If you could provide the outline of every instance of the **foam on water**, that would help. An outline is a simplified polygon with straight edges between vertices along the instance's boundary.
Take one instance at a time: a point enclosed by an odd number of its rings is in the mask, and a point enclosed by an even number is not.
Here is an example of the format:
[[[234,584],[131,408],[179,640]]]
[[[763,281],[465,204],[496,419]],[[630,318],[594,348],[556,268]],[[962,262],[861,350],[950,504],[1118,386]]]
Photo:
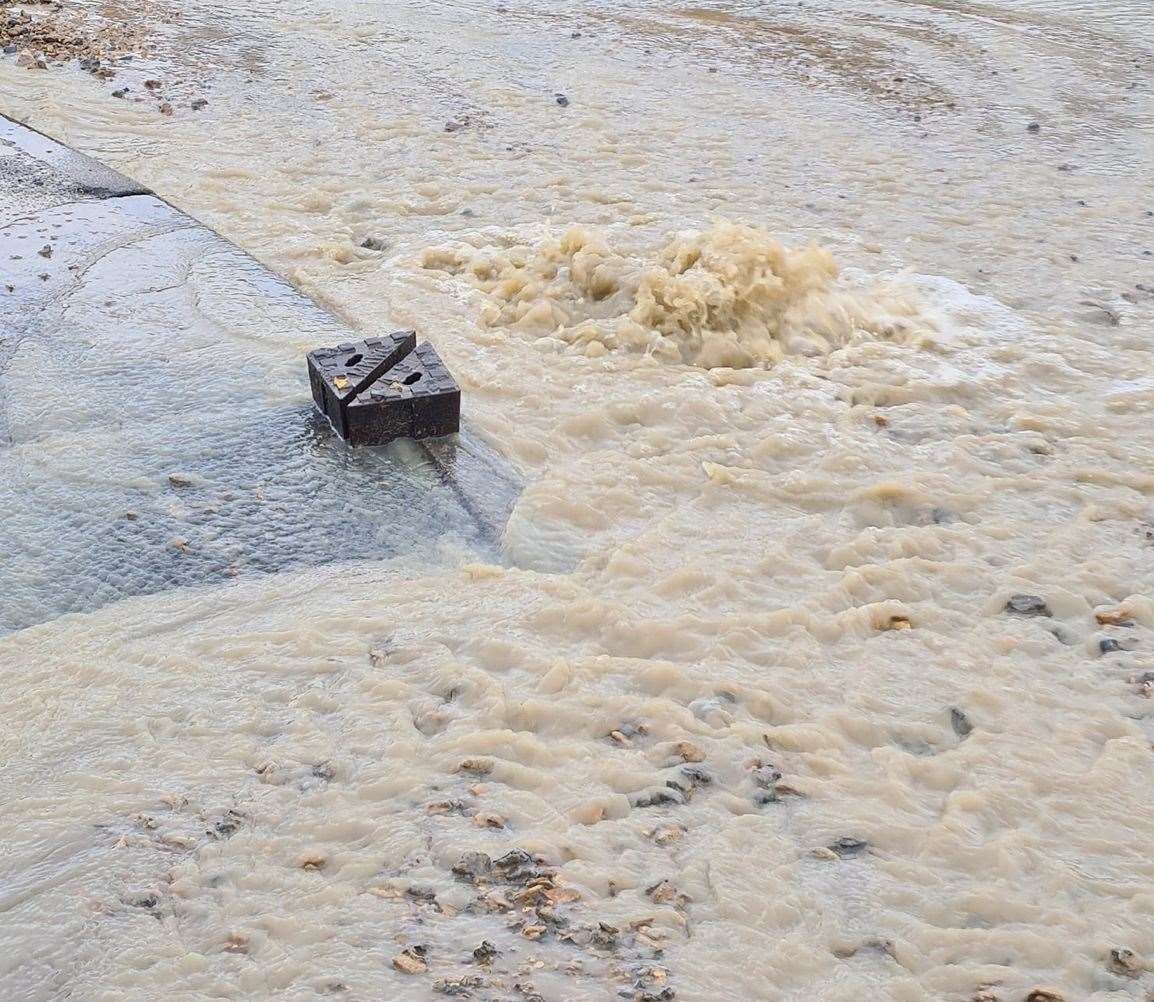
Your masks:
[[[762,229],[743,224],[719,223],[706,231],[676,235],[652,258],[630,256],[615,249],[607,238],[578,228],[529,248],[506,239],[497,250],[431,249],[422,256],[425,268],[465,274],[492,299],[482,316],[487,325],[513,327],[522,332],[556,337],[594,357],[616,348],[631,349],[667,361],[716,368],[770,367],[788,355],[822,355],[861,337],[880,337],[908,343],[933,332],[914,304],[888,289],[850,289],[836,284],[838,269],[831,252],[815,245],[789,250]]]

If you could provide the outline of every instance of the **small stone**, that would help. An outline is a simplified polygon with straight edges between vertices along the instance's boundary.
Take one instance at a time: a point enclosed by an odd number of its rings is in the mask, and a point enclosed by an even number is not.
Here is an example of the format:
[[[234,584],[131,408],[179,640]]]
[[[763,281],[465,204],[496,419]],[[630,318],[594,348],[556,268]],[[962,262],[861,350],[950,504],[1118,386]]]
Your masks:
[[[112,92],[112,97],[120,99],[125,99],[129,92],[129,87],[122,87]]]
[[[200,111],[204,109],[208,106],[208,100],[203,98],[196,98],[189,104],[192,111]]]
[[[457,876],[475,881],[490,874],[493,868],[493,861],[488,855],[482,852],[471,851],[464,854],[457,863],[453,865],[452,872]]]
[[[166,101],[161,103],[158,108],[159,112],[163,115],[168,116],[172,116],[174,113],[174,109],[171,103]]]
[[[564,107],[569,106],[570,102],[567,96],[563,94],[559,93],[556,96],[556,102],[559,106]]]
[[[504,913],[512,910],[513,905],[506,896],[499,892],[493,891],[477,901],[485,911],[490,912]]]
[[[471,952],[475,963],[483,965],[489,965],[497,958],[499,952],[494,945],[489,940],[485,940]]]
[[[667,904],[683,910],[691,901],[688,896],[678,891],[676,887],[668,880],[662,880],[646,889],[646,894],[655,904]]]
[[[230,837],[242,828],[243,815],[233,809],[228,809],[220,819],[215,822],[208,834],[214,837],[224,839]]]
[[[1143,965],[1137,956],[1132,950],[1124,948],[1115,948],[1110,951],[1107,966],[1111,972],[1121,976],[1136,978],[1142,973]]]
[[[503,829],[506,827],[506,821],[502,816],[492,813],[478,812],[473,818],[473,824],[478,827],[486,828]]]
[[[1015,594],[1009,598],[1005,606],[1005,611],[1018,615],[1030,617],[1037,616],[1051,617],[1052,613],[1045,601],[1041,597],[1025,594]]]
[[[751,778],[756,787],[773,791],[784,775],[773,765],[759,763],[753,770]]]
[[[868,843],[863,840],[846,836],[839,838],[827,847],[832,852],[839,858],[845,858],[860,855],[868,848]]]
[[[459,977],[451,978],[447,977],[438,979],[433,985],[433,991],[449,996],[471,997],[473,989],[479,988],[484,985],[484,980],[480,977],[473,974]]]
[[[227,938],[224,945],[224,952],[239,954],[248,952],[249,946],[249,938],[245,935],[241,933],[232,933]]]
[[[303,853],[297,857],[296,864],[301,869],[312,871],[318,871],[324,868],[328,861],[326,854],[320,851],[313,850]]]
[[[1041,132],[1041,127],[1039,123],[1035,122],[1031,122],[1031,123],[1027,125],[1027,131],[1034,134]]]
[[[712,776],[704,769],[694,766],[686,766],[681,769],[681,775],[689,782],[691,786],[703,786],[712,784],[713,780]]]
[[[387,250],[388,246],[387,242],[380,238],[373,236],[367,236],[361,240],[359,246],[362,248],[378,252]]]
[[[1128,613],[1120,609],[1106,610],[1095,613],[1095,619],[1101,625],[1124,626],[1134,626],[1133,621]]]
[[[426,947],[419,946],[408,948],[393,958],[392,963],[393,967],[402,973],[409,975],[424,974],[428,969],[428,964],[424,958]]]
[[[538,940],[548,932],[546,925],[530,925],[522,929],[522,936],[531,940]]]
[[[121,896],[121,901],[125,904],[130,906],[149,910],[154,909],[160,904],[160,896],[156,891],[150,890],[141,890],[139,891],[131,891]]]
[[[162,87],[161,81],[154,79],[149,79],[144,81],[144,87],[149,90],[154,91],[158,90]]]
[[[688,763],[699,763],[705,760],[705,753],[692,743],[687,741],[681,741],[676,744],[674,748],[675,753],[684,761]]]
[[[1066,1002],[1065,998],[1059,993],[1050,989],[1044,988],[1034,988],[1026,997],[1025,1002]]]
[[[1099,650],[1101,654],[1105,654],[1123,651],[1123,646],[1116,638],[1104,638],[1099,641]]]
[[[457,771],[479,776],[487,776],[492,772],[493,764],[491,760],[475,758],[471,758],[461,762]]]
[[[642,808],[675,804],[684,804],[685,798],[683,794],[673,789],[666,788],[646,792],[631,798],[632,806]]]
[[[963,739],[969,736],[972,732],[974,728],[967,715],[961,710],[957,708],[951,708],[950,713],[951,725],[958,737]]]
[[[178,472],[169,474],[168,479],[170,484],[174,487],[186,487],[191,486],[194,482],[192,477],[187,474]]]
[[[570,903],[580,900],[581,896],[579,892],[574,888],[562,886],[557,886],[546,891],[546,898],[552,906]]]
[[[36,253],[47,260],[53,256],[53,249],[51,244],[46,244]]]
[[[505,880],[518,881],[538,875],[533,857],[522,849],[513,849],[492,863],[494,869],[500,871]]]

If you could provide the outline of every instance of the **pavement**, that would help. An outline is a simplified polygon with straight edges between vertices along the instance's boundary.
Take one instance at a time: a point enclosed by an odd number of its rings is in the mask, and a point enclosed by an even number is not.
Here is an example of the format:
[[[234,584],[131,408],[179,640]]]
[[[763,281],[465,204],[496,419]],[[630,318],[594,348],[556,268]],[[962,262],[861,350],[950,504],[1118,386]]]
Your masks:
[[[416,553],[433,561],[445,536],[498,560],[502,528],[521,486],[513,470],[469,431],[465,398],[462,434],[424,443],[404,441],[382,449],[349,448],[312,407],[304,356],[310,348],[350,341],[381,332],[352,330],[239,249],[128,178],[0,115],[0,634],[137,595],[293,569]]]

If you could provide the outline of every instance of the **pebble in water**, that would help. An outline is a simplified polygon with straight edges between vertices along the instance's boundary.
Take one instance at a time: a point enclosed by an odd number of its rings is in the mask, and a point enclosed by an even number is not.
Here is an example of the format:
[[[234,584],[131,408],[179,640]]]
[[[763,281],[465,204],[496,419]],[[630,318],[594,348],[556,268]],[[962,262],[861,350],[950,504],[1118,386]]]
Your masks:
[[[951,725],[958,737],[963,739],[969,736],[973,730],[973,726],[965,712],[957,708],[951,708],[950,715]]]
[[[428,964],[426,959],[427,949],[423,946],[418,945],[407,948],[398,955],[393,958],[392,963],[394,968],[404,974],[413,975],[425,973],[428,969]]]
[[[1126,948],[1115,948],[1110,951],[1107,966],[1112,973],[1131,978],[1136,978],[1143,972],[1144,966],[1134,951]]]
[[[1051,617],[1052,613],[1044,599],[1037,596],[1026,594],[1014,594],[1006,603],[1005,610],[1013,614],[1024,616],[1038,616]]]

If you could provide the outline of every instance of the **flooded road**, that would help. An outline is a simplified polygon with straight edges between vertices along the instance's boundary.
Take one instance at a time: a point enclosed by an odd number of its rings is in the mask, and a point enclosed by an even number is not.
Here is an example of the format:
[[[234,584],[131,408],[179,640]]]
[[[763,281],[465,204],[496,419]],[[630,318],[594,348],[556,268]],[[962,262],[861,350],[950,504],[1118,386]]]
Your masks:
[[[1,640],[0,996],[24,999],[380,998],[782,1000],[1147,1000],[1154,989],[1154,700],[1154,97],[1154,24],[1146,4],[1063,0],[563,5],[303,2],[91,3],[78,6],[146,33],[151,51],[109,79],[0,61],[0,110],[110,163],[220,232],[367,333],[413,326],[434,343],[462,385],[466,423],[525,480],[496,553],[465,548],[448,559],[329,566],[138,598],[17,631]],[[62,449],[44,458],[44,477],[64,481],[85,458]],[[29,389],[3,375],[6,403]]]

